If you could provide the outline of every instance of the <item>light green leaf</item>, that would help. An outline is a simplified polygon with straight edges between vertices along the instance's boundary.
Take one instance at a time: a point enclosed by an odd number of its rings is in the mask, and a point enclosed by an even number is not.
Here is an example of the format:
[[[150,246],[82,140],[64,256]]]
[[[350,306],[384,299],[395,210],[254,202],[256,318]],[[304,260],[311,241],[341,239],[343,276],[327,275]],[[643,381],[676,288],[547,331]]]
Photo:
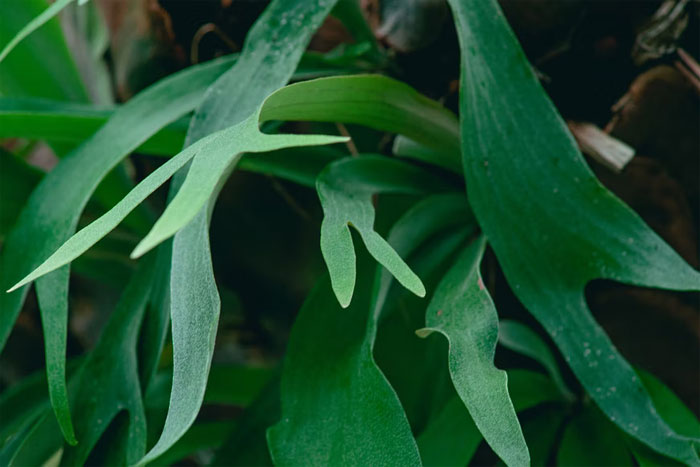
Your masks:
[[[282,420],[268,431],[268,442],[275,465],[420,465],[420,458],[407,421],[397,396],[373,361],[372,352],[377,317],[373,316],[369,293],[372,278],[370,262],[361,254],[358,295],[348,309],[341,308],[334,296],[327,278],[321,281],[307,299],[296,320],[289,341],[282,379]]]
[[[562,394],[569,400],[573,400],[574,396],[565,384],[561,374],[556,360],[548,345],[544,341],[541,337],[528,327],[518,322],[509,320],[501,320],[499,324],[499,343],[509,349],[527,356],[533,359],[542,365],[559,388]]]
[[[419,168],[399,161],[383,157],[367,156],[355,158],[347,158],[329,165],[318,177],[316,186],[324,213],[324,218],[321,228],[321,249],[328,268],[333,289],[342,307],[347,307],[350,303],[355,285],[355,253],[349,226],[357,230],[371,255],[394,275],[401,284],[419,296],[425,296],[425,290],[421,281],[381,236],[374,231],[374,209],[371,196],[381,193],[426,194],[432,191],[441,191],[446,188],[443,181]]]
[[[271,96],[261,116],[262,120],[285,120],[324,121],[360,124],[379,130],[403,135],[431,149],[434,157],[423,161],[458,172],[462,170],[459,158],[459,125],[452,112],[403,83],[380,75],[356,75],[301,82],[288,86],[285,92]],[[305,106],[303,114],[288,115],[289,110],[297,108],[300,103],[314,104]],[[337,105],[344,101],[351,105]]]
[[[565,124],[541,87],[495,0],[465,2],[450,0],[462,49],[461,103],[462,149],[469,200],[510,284],[518,298],[546,329],[587,391],[607,416],[626,432],[660,452],[686,463],[697,465],[700,461],[690,439],[674,432],[658,414],[638,377],[591,315],[584,298],[584,288],[591,279],[604,278],[636,285],[681,290],[700,290],[700,274],[689,266],[631,210],[600,184],[587,166]]]
[[[213,62],[185,70],[156,84],[123,106],[95,135],[64,158],[41,182],[33,192],[20,214],[14,227],[7,236],[0,259],[0,284],[5,291],[15,283],[25,271],[34,269],[70,236],[74,231],[83,208],[102,179],[127,155],[164,126],[192,109],[200,100],[208,84],[225,69],[227,62]],[[45,328],[48,371],[53,404],[60,415],[59,422],[68,440],[74,441],[65,390],[63,363],[65,359],[65,332],[67,320],[67,303],[68,269],[66,268],[38,281],[37,286],[42,308],[42,320],[51,327]],[[4,346],[28,291],[26,287],[12,293],[0,295],[0,350]],[[141,125],[132,125],[134,120],[140,121]]]
[[[527,465],[530,461],[526,444],[507,389],[507,374],[502,370],[496,369],[493,362],[498,334],[498,320],[495,308],[483,284],[479,270],[486,240],[482,237],[475,241],[460,254],[454,265],[442,280],[426,312],[426,329],[416,331],[422,338],[436,330],[446,337],[449,343],[449,368],[455,388],[466,406],[480,431],[493,450],[509,465]]]
[[[76,435],[80,441],[78,445],[66,447],[61,461],[63,465],[83,465],[99,439],[112,421],[123,410],[128,412],[128,427],[125,431],[124,439],[116,442],[111,447],[120,463],[133,464],[144,454],[146,446],[146,421],[138,372],[137,349],[139,331],[152,286],[155,258],[150,257],[143,260],[123,294],[103,331],[99,341],[70,385],[75,388],[71,401],[74,408]]]
[[[456,396],[448,401],[439,413],[419,435],[417,441],[424,465],[431,466],[464,465],[468,464],[483,438],[480,432],[461,399]],[[550,378],[538,373],[526,370],[508,370],[508,390],[511,395],[514,407],[517,413],[545,403],[562,402],[561,396],[557,388]],[[523,430],[527,439],[527,421],[523,425]],[[556,410],[557,415],[562,412],[562,407],[557,405]],[[539,438],[541,431],[536,431],[532,436]],[[529,442],[528,447],[533,451]]]
[[[172,248],[170,268],[162,268],[162,272],[170,274],[170,306],[172,323],[174,370],[171,402],[162,435],[156,444],[140,463],[146,463],[169,449],[195,420],[203,399],[214,347],[220,304],[212,267],[208,235],[209,218],[218,192],[216,188],[207,204],[187,226],[176,234],[171,247],[168,243],[162,247],[166,254]],[[259,108],[268,96],[289,81],[312,35],[321,24],[336,1],[275,0],[265,10],[248,33],[239,61],[210,87],[202,104],[192,120],[185,144],[190,145],[203,137],[223,128],[241,123]],[[172,199],[185,181],[187,174],[184,169],[174,177],[170,191]]]

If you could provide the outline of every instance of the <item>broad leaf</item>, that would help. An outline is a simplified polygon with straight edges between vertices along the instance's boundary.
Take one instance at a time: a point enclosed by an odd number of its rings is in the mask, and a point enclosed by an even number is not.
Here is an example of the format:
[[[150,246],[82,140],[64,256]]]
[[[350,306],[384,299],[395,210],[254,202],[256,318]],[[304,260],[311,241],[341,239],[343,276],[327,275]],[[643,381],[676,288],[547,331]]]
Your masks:
[[[347,310],[340,308],[333,296],[328,280],[323,280],[308,299],[297,318],[289,342],[282,380],[282,420],[267,433],[273,460],[280,464],[342,464],[365,465],[390,464],[415,464],[419,462],[418,452],[405,415],[397,397],[377,366],[372,355],[379,319],[394,303],[389,298],[391,275],[379,266],[376,271],[374,292],[369,296],[372,276],[366,268],[366,254],[362,254],[359,274],[358,295]],[[408,257],[429,240],[445,230],[464,223],[464,217],[454,214],[468,212],[461,196],[444,194],[427,198],[405,213],[394,225],[388,235],[389,243],[402,255]],[[394,179],[393,173],[379,171],[361,181],[366,187],[386,185]],[[459,232],[458,243],[464,238],[464,233]],[[382,173],[388,179],[382,182]]]
[[[505,371],[496,369],[493,363],[498,335],[498,319],[494,305],[483,284],[479,270],[486,240],[482,237],[476,240],[460,254],[454,265],[443,278],[426,312],[426,328],[417,332],[423,337],[434,331],[441,332],[449,341],[449,366],[455,388],[482,434],[493,450],[509,465],[527,465],[530,461],[528,450],[507,389],[507,376]]]
[[[584,298],[584,288],[591,279],[604,278],[642,286],[667,288],[673,290],[700,290],[700,274],[690,267],[631,210],[600,184],[587,166],[565,124],[541,87],[495,0],[469,1],[450,0],[462,48],[461,108],[462,150],[469,200],[515,294],[548,332],[587,391],[607,416],[626,432],[664,454],[691,464],[700,463],[691,440],[673,431],[659,415],[638,377],[591,315]]]
[[[369,293],[373,267],[361,255],[358,295],[348,309],[341,308],[334,296],[327,278],[320,282],[306,301],[295,322],[288,345],[282,379],[282,420],[268,431],[268,441],[273,461],[277,465],[420,465],[420,458],[405,415],[398,399],[372,358],[372,348],[376,327],[376,316],[373,316]]]

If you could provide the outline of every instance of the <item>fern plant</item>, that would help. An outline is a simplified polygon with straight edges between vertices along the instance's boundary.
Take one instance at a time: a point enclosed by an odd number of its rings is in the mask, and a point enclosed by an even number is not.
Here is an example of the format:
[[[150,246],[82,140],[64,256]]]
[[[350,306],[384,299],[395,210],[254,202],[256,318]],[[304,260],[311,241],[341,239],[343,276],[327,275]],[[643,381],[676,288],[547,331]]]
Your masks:
[[[71,1],[22,0],[0,24],[0,137],[49,142],[61,159],[49,173],[36,173],[18,155],[2,151],[3,177],[18,184],[22,203],[4,198],[0,284],[0,347],[5,345],[33,283],[43,328],[46,369],[6,389],[0,398],[0,457],[3,465],[172,464],[197,451],[213,449],[212,465],[467,465],[483,440],[506,465],[591,464],[600,453],[614,465],[699,464],[700,424],[674,394],[652,375],[629,365],[591,314],[583,290],[594,278],[679,291],[700,291],[700,275],[595,178],[527,61],[495,0],[449,0],[461,48],[459,116],[398,80],[382,75],[390,59],[374,41],[353,0],[273,0],[254,24],[240,53],[192,66],[159,81],[118,107],[92,106],[54,16]],[[221,302],[212,263],[208,229],[219,191],[235,169],[275,176],[316,190],[323,212],[319,246],[327,269],[296,316],[280,372],[262,368],[212,366]],[[86,355],[66,361],[70,264],[96,248],[122,248],[109,242],[120,223],[141,238],[129,255],[138,262],[95,346]],[[561,360],[542,335],[519,321],[501,320],[479,270],[490,247],[512,290],[557,347]],[[313,79],[303,70],[304,54],[311,37],[330,13],[341,19],[361,46],[344,59],[320,55]],[[347,154],[348,136],[329,134],[327,123],[351,124],[395,136],[391,152]],[[123,164],[132,152],[162,157],[162,164],[135,184]],[[233,423],[201,421],[200,409],[213,402],[247,407]],[[537,362],[541,371],[494,366],[497,343]],[[141,203],[170,180],[168,204],[155,221]],[[301,121],[324,134],[290,134],[283,122]],[[87,205],[97,214],[88,222],[80,222]],[[600,435],[591,441],[578,435],[587,430]],[[560,361],[576,376],[566,377]]]

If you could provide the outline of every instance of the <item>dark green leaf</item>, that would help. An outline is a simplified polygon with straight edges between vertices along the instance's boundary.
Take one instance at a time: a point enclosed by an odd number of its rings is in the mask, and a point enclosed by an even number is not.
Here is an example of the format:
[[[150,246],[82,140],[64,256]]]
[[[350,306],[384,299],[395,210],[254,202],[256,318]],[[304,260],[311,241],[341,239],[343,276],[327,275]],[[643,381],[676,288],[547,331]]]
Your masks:
[[[615,426],[607,420],[601,412],[595,407],[587,407],[571,420],[565,430],[557,455],[557,464],[563,466],[623,466],[632,465],[632,459],[622,436]]]
[[[509,349],[527,356],[535,360],[543,366],[547,371],[552,379],[558,386],[562,394],[570,400],[573,400],[574,396],[565,384],[560,372],[557,362],[549,347],[540,336],[526,326],[515,321],[505,320],[501,320],[499,324],[499,343]]]
[[[469,200],[515,294],[548,332],[583,385],[606,415],[625,431],[660,452],[690,464],[700,463],[690,440],[672,431],[658,414],[638,377],[591,315],[584,298],[584,286],[592,279],[605,278],[642,286],[684,290],[700,290],[700,274],[690,267],[631,210],[600,184],[587,166],[565,124],[541,87],[495,0],[465,2],[450,0],[460,39],[462,54],[461,106],[463,156]]]

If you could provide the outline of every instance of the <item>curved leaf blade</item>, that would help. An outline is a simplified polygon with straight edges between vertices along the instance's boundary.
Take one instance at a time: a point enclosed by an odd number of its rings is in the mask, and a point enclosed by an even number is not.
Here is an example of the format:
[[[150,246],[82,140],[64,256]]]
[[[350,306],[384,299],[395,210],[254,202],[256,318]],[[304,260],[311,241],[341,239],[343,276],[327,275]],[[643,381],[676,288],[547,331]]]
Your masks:
[[[454,386],[484,438],[504,462],[509,465],[529,465],[530,461],[528,450],[507,387],[508,378],[505,371],[496,369],[493,363],[498,335],[498,318],[492,301],[482,282],[479,269],[486,243],[483,237],[475,241],[460,254],[454,265],[441,281],[426,312],[426,328],[417,332],[421,338],[436,330],[449,340],[449,367]]]
[[[357,158],[347,158],[330,164],[318,177],[316,187],[324,213],[321,231],[321,249],[328,268],[333,289],[342,307],[347,307],[352,299],[355,283],[355,253],[348,225],[357,230],[370,254],[391,273],[405,287],[421,297],[425,295],[425,288],[420,280],[386,241],[373,230],[375,213],[371,196],[380,193],[425,194],[433,190],[445,190],[444,183],[437,177],[426,174],[423,170],[397,160],[374,156],[365,156]]]
[[[633,284],[677,290],[700,290],[700,274],[689,266],[631,210],[601,185],[588,168],[566,126],[538,82],[495,0],[463,2],[450,0],[462,48],[461,114],[463,157],[469,198],[476,215],[516,295],[548,332],[583,385],[606,415],[627,433],[662,453],[689,464],[700,464],[691,439],[674,432],[660,417],[634,371],[593,318],[585,302],[583,290],[587,282],[595,278],[606,278]]]

